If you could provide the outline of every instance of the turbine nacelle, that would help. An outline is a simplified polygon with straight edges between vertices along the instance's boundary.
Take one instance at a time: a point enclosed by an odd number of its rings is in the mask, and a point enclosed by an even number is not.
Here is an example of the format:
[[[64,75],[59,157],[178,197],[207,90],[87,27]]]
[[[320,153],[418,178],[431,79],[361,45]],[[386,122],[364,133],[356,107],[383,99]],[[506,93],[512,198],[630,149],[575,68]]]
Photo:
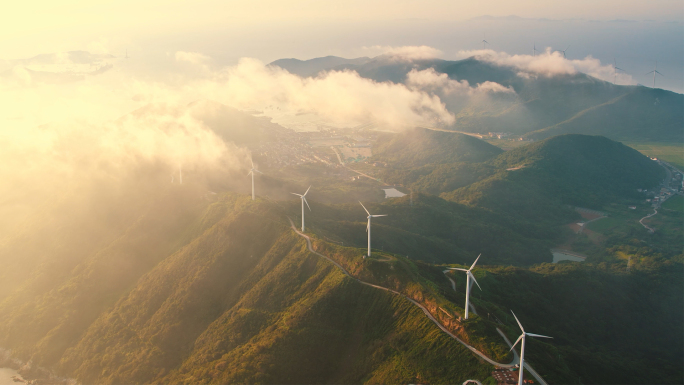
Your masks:
[[[512,313],[522,332],[522,333],[516,341],[512,346],[510,350],[512,351],[515,346],[525,337],[527,336],[541,338],[550,338],[552,339],[553,337],[546,336],[532,333],[528,333],[524,331],[524,329],[521,324],[511,309]]]
[[[310,207],[307,200],[305,198],[311,187],[311,184],[309,187],[303,195],[302,194],[292,193],[291,194],[298,196],[302,199],[303,203],[306,203],[306,205],[309,209],[311,211]]]
[[[467,273],[467,274],[481,290],[482,290],[479,284],[476,280],[474,274],[473,276],[472,271],[475,266],[481,255],[480,253],[476,259],[469,269],[457,268],[449,268],[449,270],[454,270],[463,271]]]
[[[566,52],[570,46],[571,45],[568,45],[565,50],[560,51],[563,53],[563,57],[566,58]]]

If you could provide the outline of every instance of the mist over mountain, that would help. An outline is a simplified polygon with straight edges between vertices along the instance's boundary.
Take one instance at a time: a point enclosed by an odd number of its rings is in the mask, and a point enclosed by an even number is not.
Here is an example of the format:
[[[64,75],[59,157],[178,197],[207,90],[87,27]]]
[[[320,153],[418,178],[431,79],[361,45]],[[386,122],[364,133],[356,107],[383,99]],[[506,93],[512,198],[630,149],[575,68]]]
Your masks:
[[[389,56],[376,57],[362,64],[346,63],[333,68],[318,62],[311,62],[311,68],[317,68],[320,73],[327,71],[354,71],[363,77],[379,82],[400,83],[418,89],[429,88],[437,93],[455,118],[447,127],[452,130],[476,133],[501,132],[530,139],[541,139],[560,134],[575,133],[603,135],[616,140],[668,142],[684,142],[681,126],[684,121],[684,113],[680,107],[684,102],[684,95],[668,91],[637,86],[616,85],[585,74],[565,65],[573,63],[553,53],[547,53],[547,64],[538,59],[538,64],[507,64],[516,62],[504,57],[497,60],[483,54],[459,61],[432,59],[398,61]],[[594,64],[589,61],[576,64],[580,69]],[[478,88],[489,89],[488,93],[472,94]],[[286,69],[290,68],[290,63],[280,63]],[[561,67],[543,67],[542,65],[556,65]],[[601,69],[609,77],[608,69]]]

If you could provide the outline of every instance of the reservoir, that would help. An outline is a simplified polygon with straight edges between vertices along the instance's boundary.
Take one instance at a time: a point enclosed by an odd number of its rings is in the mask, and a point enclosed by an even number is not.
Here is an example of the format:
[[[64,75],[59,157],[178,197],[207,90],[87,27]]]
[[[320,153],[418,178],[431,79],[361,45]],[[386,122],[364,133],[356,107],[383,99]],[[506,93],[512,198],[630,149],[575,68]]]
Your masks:
[[[406,195],[406,194],[403,193],[394,188],[387,188],[382,190],[385,192],[385,196],[386,200],[388,198],[402,197]]]
[[[550,250],[552,251],[553,259],[553,263],[556,263],[560,261],[567,260],[572,261],[581,262],[585,261],[586,257],[584,257],[569,251],[559,250]]]

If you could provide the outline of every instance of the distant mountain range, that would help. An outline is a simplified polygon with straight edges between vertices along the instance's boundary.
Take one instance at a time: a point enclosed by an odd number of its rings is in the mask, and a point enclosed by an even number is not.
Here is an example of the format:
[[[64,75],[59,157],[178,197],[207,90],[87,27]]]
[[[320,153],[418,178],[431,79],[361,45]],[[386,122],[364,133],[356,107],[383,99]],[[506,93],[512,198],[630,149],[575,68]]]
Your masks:
[[[371,59],[367,57],[362,57],[354,59],[349,59],[333,56],[329,56],[325,57],[317,58],[306,60],[301,60],[293,58],[285,59],[280,59],[270,63],[270,65],[277,66],[287,70],[289,72],[304,77],[314,76],[322,71],[331,69],[339,66],[352,65],[363,65],[370,61]]]
[[[432,69],[438,73],[447,74],[450,79],[461,81],[466,80],[472,86],[486,82],[495,82],[515,90],[515,96],[482,99],[456,102],[445,101],[447,107],[455,116],[456,120],[448,129],[475,133],[504,132],[530,139],[538,140],[560,134],[575,133],[598,135],[621,141],[684,142],[684,95],[669,91],[638,86],[615,85],[579,72],[571,75],[543,76],[521,76],[515,68],[496,65],[473,58],[456,61],[435,59],[406,61],[394,60],[386,55],[373,58],[346,59],[335,57],[329,57],[301,61],[293,59],[280,60],[270,63],[302,76],[315,76],[325,71],[336,70],[355,70],[360,76],[380,82],[406,83],[409,71]]]

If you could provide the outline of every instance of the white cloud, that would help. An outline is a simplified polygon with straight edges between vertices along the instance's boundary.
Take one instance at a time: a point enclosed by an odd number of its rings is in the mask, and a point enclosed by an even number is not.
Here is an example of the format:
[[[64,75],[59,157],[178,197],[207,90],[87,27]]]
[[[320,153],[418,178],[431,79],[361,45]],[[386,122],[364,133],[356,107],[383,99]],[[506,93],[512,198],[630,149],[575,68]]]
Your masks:
[[[428,69],[419,71],[414,69],[407,74],[406,85],[413,89],[434,92],[438,92],[446,96],[458,94],[472,96],[479,93],[498,93],[515,94],[515,91],[509,87],[505,87],[499,83],[487,81],[472,88],[467,80],[460,81],[449,78],[447,74],[437,72],[432,68]]]
[[[475,57],[480,60],[503,66],[512,67],[520,71],[519,76],[527,78],[536,75],[549,77],[561,75],[570,75],[581,72],[605,81],[613,82],[616,76],[613,65],[602,65],[600,61],[590,56],[577,60],[578,59],[571,60],[564,58],[561,52],[557,51],[553,51],[548,47],[545,51],[537,55],[511,55],[505,52],[499,52],[492,50],[459,51],[458,56],[462,58],[471,57]],[[617,73],[617,83],[622,84],[637,84],[630,75],[623,73]]]
[[[454,118],[437,96],[422,91],[410,89],[403,84],[381,83],[360,77],[356,72],[346,71],[332,71],[315,78],[302,78],[276,67],[270,67],[255,59],[242,59],[237,66],[230,67],[221,73],[221,81],[214,80],[205,83],[205,94],[213,95],[215,99],[240,109],[262,109],[270,105],[277,105],[293,114],[302,113],[314,113],[324,118],[334,121],[345,121],[350,125],[373,121],[391,128],[400,129],[421,124],[451,124]]]
[[[196,65],[200,66],[204,66],[210,61],[210,57],[199,53],[193,52],[177,51],[175,54],[175,59],[180,62],[185,62]]]

